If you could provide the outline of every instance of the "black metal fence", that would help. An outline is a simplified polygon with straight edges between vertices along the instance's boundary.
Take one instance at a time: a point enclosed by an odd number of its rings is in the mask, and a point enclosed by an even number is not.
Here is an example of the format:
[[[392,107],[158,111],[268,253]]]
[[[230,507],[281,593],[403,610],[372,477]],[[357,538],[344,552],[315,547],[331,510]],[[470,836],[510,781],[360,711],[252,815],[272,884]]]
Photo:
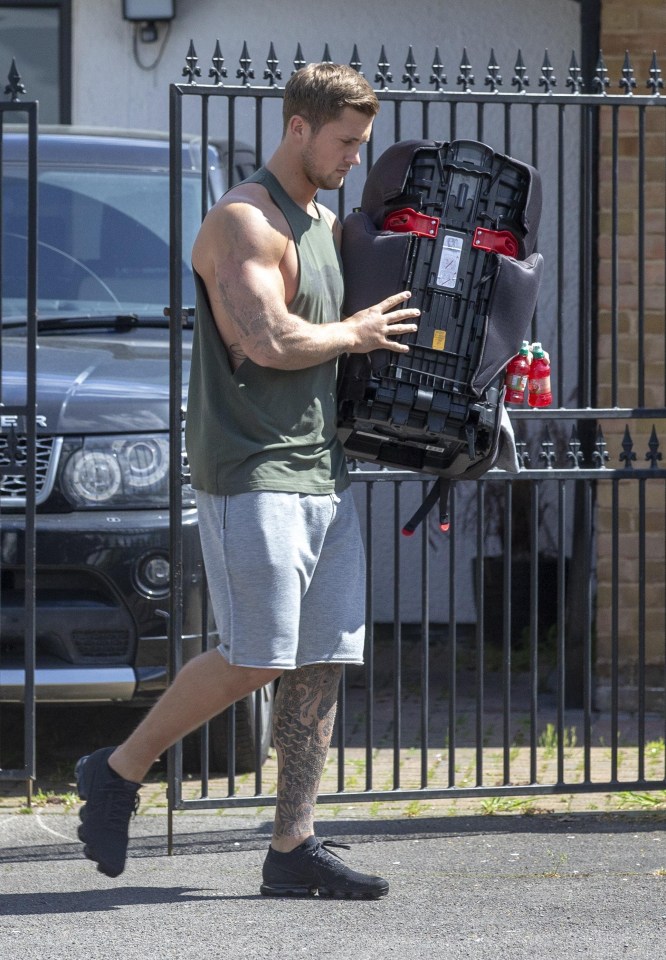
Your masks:
[[[5,124],[13,122],[25,123],[28,134],[27,163],[28,174],[27,206],[24,225],[27,252],[25,301],[26,311],[25,364],[26,376],[23,403],[9,404],[5,402],[5,386],[2,350],[3,339],[0,335],[0,415],[2,419],[0,442],[0,480],[4,489],[6,482],[17,484],[24,504],[25,520],[22,542],[16,545],[16,554],[23,566],[24,637],[23,654],[24,692],[23,696],[24,724],[23,766],[19,769],[0,769],[0,782],[24,780],[29,800],[36,772],[35,751],[35,664],[36,656],[35,633],[36,561],[35,551],[36,469],[36,431],[37,281],[37,156],[38,102],[20,100],[25,91],[16,65],[13,61],[4,92],[10,100],[0,103],[0,184],[2,180],[3,158],[2,152]],[[3,286],[2,267],[2,234],[0,230],[0,290]],[[0,189],[0,224],[2,220],[2,193]],[[0,330],[2,326],[2,307],[0,302]],[[0,558],[0,575],[4,559]]]
[[[437,51],[424,83],[410,47],[403,74],[396,80],[383,52],[372,75],[382,107],[362,166],[333,200],[342,218],[353,206],[372,161],[392,141],[410,138],[477,139],[540,168],[545,191],[539,245],[547,270],[531,333],[548,347],[553,365],[553,407],[511,411],[522,468],[517,476],[493,470],[482,481],[453,488],[451,532],[445,537],[426,526],[408,542],[400,537],[401,524],[423,492],[424,479],[414,474],[355,466],[352,480],[364,523],[368,560],[366,665],[361,669],[346,669],[331,760],[322,785],[322,799],[340,801],[613,791],[666,787],[664,668],[664,598],[664,480],[659,437],[666,423],[663,377],[647,387],[645,359],[664,366],[664,220],[649,219],[646,163],[654,137],[661,144],[662,180],[666,108],[657,58],[653,54],[645,94],[640,94],[628,54],[614,89],[601,54],[593,77],[583,78],[574,53],[562,85],[546,53],[537,78],[530,77],[520,51],[507,84],[493,54],[478,85],[465,52],[450,88]],[[205,82],[193,43],[187,53],[183,82],[170,87],[173,186],[171,316],[181,316],[178,148],[184,129],[199,131],[205,144],[212,137],[249,142],[262,163],[270,129],[277,142],[282,73],[272,44],[258,85],[246,45],[231,85],[218,41]],[[274,801],[275,774],[272,759],[250,778],[228,773],[225,781],[213,781],[205,768],[201,781],[184,783],[179,749],[172,753],[169,777],[169,809],[267,804]],[[628,287],[620,275],[622,202],[629,189],[635,214],[636,273]],[[598,573],[601,560],[610,562],[610,620],[603,658],[598,633]],[[173,325],[173,439],[181,434],[179,329]],[[603,303],[610,298],[606,327],[600,321],[600,260],[602,244],[610,245],[610,274],[603,279]],[[635,632],[629,639],[619,624],[628,588],[636,604]],[[644,266],[648,231],[657,232],[663,244],[648,277]],[[178,666],[178,583],[176,579],[171,611],[173,659]],[[625,558],[630,549],[639,570],[635,585],[624,588]],[[656,593],[649,592],[646,574],[650,560],[658,561]],[[178,495],[172,503],[174,550],[179,551]],[[636,317],[630,349],[623,331],[628,310]],[[663,639],[656,653],[647,644],[648,628]],[[662,546],[647,543],[652,529],[662,530]],[[627,378],[623,357],[634,357],[635,371]],[[647,420],[646,449],[634,447]],[[355,47],[350,65],[364,70]],[[305,65],[299,46],[292,69]],[[626,176],[628,162],[636,168],[635,182]],[[229,182],[233,182],[233,147],[229,157]],[[621,131],[635,128],[630,145]]]
[[[531,332],[548,347],[553,364],[554,404],[548,409],[512,411],[522,468],[517,476],[493,470],[480,482],[453,487],[449,535],[425,525],[408,541],[399,530],[428,483],[419,475],[353,465],[353,487],[363,521],[368,560],[366,665],[345,671],[330,767],[325,772],[321,798],[339,801],[588,792],[666,788],[664,517],[666,504],[660,435],[666,427],[664,313],[664,153],[666,118],[660,68],[653,56],[645,94],[640,94],[628,56],[614,89],[601,56],[594,77],[584,79],[573,55],[562,94],[547,55],[535,80],[519,55],[506,85],[493,55],[479,84],[465,54],[451,88],[436,54],[425,90],[410,52],[397,90],[383,53],[373,75],[382,107],[363,165],[331,201],[342,217],[355,203],[370,164],[394,140],[418,137],[479,139],[540,168],[545,187],[540,247],[548,270]],[[228,182],[234,182],[234,143],[250,143],[259,164],[280,135],[281,70],[272,47],[259,85],[246,47],[231,86],[218,43],[205,84],[193,45],[186,58],[185,81],[170,87],[172,182],[171,233],[171,459],[172,587],[170,605],[171,672],[181,667],[182,589],[180,484],[182,413],[180,142],[185,130],[229,142]],[[15,75],[0,106],[0,135],[7,120],[28,120],[31,171],[26,218],[28,261],[25,404],[0,409],[7,442],[0,453],[0,473],[25,477],[25,764],[21,770],[0,770],[0,779],[33,781],[35,775],[35,398],[37,226],[37,104],[20,100],[20,79]],[[204,764],[201,780],[185,780],[180,746],[169,757],[169,809],[274,803],[275,774],[273,757],[250,778],[230,772],[220,782]],[[623,212],[628,196],[632,207],[631,251],[625,246]],[[201,215],[210,203],[204,168],[201,189]],[[623,270],[635,250],[634,269],[628,278]],[[299,48],[292,68],[304,64]],[[351,65],[363,70],[355,49]],[[627,587],[627,567],[637,572]],[[628,596],[634,613],[624,616]]]

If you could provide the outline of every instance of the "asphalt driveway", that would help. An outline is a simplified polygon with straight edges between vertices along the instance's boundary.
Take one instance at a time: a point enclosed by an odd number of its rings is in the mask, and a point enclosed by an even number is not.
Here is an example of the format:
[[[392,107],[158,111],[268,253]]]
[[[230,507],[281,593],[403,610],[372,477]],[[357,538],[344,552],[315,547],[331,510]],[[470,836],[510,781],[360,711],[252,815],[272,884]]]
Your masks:
[[[177,814],[175,820],[176,842],[173,856],[166,854],[166,817],[140,814],[133,823],[128,868],[120,878],[108,880],[83,858],[76,838],[77,812],[42,812],[0,815],[0,958],[28,956],[41,960],[200,958],[321,958],[365,960],[439,958],[459,960],[531,960],[541,957],[611,960],[663,957],[666,928],[666,841],[663,814],[574,814],[555,816],[445,817],[413,819],[336,820],[318,825],[321,834],[353,845],[343,856],[351,866],[385,875],[392,885],[388,898],[377,902],[266,899],[258,894],[261,865],[270,834],[270,817],[266,812]]]

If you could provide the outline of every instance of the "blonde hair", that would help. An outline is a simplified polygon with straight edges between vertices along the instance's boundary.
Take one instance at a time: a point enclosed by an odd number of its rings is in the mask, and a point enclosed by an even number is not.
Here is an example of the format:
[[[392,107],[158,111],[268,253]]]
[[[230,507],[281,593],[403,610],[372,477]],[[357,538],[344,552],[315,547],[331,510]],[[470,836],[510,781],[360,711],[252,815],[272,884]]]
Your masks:
[[[290,78],[285,87],[283,105],[283,132],[286,132],[290,119],[296,115],[303,117],[315,133],[325,124],[337,119],[347,106],[373,118],[379,110],[379,102],[369,83],[353,68],[345,65],[326,63],[313,63],[299,70]]]

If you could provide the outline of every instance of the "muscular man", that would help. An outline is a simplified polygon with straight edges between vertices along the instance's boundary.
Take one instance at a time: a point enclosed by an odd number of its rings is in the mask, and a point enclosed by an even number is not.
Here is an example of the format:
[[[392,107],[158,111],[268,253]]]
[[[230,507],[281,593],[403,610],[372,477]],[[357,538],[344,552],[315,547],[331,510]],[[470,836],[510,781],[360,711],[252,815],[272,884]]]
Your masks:
[[[77,764],[79,791],[85,802],[79,834],[87,855],[110,877],[124,870],[130,819],[141,781],[154,761],[169,746],[237,700],[279,677],[272,732],[278,759],[277,801],[273,835],[263,869],[262,894],[276,896],[382,897],[389,891],[386,880],[352,871],[314,835],[315,802],[333,727],[341,665],[363,662],[365,575],[363,549],[343,451],[336,434],[336,364],[341,353],[366,353],[378,347],[404,353],[408,348],[394,338],[414,331],[418,310],[403,307],[408,291],[340,321],[343,290],[339,256],[340,226],[334,215],[315,200],[318,189],[340,189],[368,139],[379,104],[368,83],[350,67],[316,63],[297,72],[285,86],[283,138],[266,166],[229,192],[207,213],[193,250],[197,303],[186,435],[192,482],[196,490],[203,554],[221,645],[187,663],[153,709],[121,747],[97,751]]]

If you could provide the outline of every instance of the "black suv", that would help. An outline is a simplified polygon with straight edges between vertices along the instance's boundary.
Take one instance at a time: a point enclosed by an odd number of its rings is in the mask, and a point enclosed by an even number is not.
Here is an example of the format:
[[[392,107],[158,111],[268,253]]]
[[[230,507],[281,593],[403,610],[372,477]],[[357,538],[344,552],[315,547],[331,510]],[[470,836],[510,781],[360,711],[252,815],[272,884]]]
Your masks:
[[[41,128],[38,145],[38,267],[36,600],[36,693],[38,701],[151,703],[166,686],[168,648],[165,613],[169,594],[169,332],[163,309],[169,301],[169,145],[166,136],[71,128]],[[3,136],[2,197],[2,392],[0,399],[0,567],[2,578],[0,637],[0,701],[23,699],[24,573],[22,566],[26,477],[1,474],[25,449],[25,428],[14,415],[3,415],[2,407],[25,403],[26,362],[27,136],[17,131]],[[183,659],[201,651],[203,571],[192,489],[183,487]],[[201,145],[193,138],[183,144],[183,304],[193,305],[194,289],[189,254],[201,217]],[[237,768],[253,766],[255,714],[249,699],[237,706]],[[225,143],[211,144],[206,161],[211,202],[225,190],[229,156]],[[234,149],[234,180],[240,180],[254,169],[254,153],[241,146]],[[223,762],[226,745],[223,717],[211,735],[211,760]],[[263,691],[264,745],[268,747],[271,689]],[[184,384],[187,380],[192,330],[183,330]]]

